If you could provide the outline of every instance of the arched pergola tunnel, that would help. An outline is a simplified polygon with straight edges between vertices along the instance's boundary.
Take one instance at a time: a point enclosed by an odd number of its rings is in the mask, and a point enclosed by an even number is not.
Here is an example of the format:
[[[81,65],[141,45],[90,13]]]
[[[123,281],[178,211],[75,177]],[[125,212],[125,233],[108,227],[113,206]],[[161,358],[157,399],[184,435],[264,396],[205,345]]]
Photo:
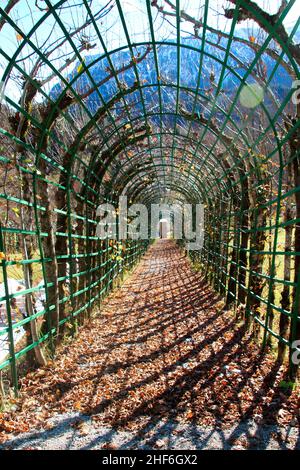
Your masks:
[[[139,16],[120,0],[102,2],[66,0],[38,1],[30,11],[27,2],[20,0],[0,9],[3,40],[7,46],[1,50],[2,76],[1,175],[1,253],[3,292],[1,301],[8,320],[0,332],[9,345],[9,353],[0,365],[1,369],[11,368],[15,388],[18,382],[17,365],[35,353],[35,360],[43,364],[63,334],[74,334],[77,326],[89,317],[118,278],[139,260],[151,240],[102,241],[97,236],[97,207],[105,201],[117,206],[120,195],[126,195],[130,204],[139,203],[150,207],[154,203],[203,204],[205,209],[205,236],[203,250],[190,252],[191,257],[215,289],[221,293],[228,308],[236,308],[238,320],[242,318],[262,345],[276,348],[279,360],[289,351],[291,376],[295,377],[299,318],[300,195],[298,158],[299,146],[299,108],[296,103],[300,56],[297,38],[300,20],[293,15],[295,1],[281,2],[271,14],[247,0],[223,1],[224,11],[219,27],[214,23],[216,2],[208,0],[202,2],[156,1],[133,2]],[[26,317],[14,322],[12,300],[26,296]],[[8,280],[16,269],[22,270],[25,286],[23,290],[13,291]],[[27,332],[26,343],[17,343],[15,333],[22,326]],[[254,32],[239,27],[248,19]],[[43,303],[37,307],[36,299],[45,291]]]

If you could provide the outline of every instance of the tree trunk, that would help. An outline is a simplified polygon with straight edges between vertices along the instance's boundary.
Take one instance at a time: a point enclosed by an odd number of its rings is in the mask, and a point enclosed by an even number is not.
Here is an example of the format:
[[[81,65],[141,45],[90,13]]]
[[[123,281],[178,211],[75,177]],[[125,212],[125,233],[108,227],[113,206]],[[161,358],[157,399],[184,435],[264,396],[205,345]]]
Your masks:
[[[293,359],[295,349],[292,342],[300,340],[300,323],[299,319],[300,313],[300,304],[298,288],[300,281],[300,256],[295,254],[294,269],[294,280],[295,286],[293,290],[293,305],[291,313],[291,319],[289,339],[292,346],[289,352],[290,368],[289,373],[291,380],[296,380],[299,368]],[[297,127],[289,138],[290,155],[293,159],[292,163],[293,181],[294,187],[296,191],[294,194],[296,206],[296,212],[295,217],[296,219],[300,218],[300,192],[297,190],[300,186],[299,152],[300,132]],[[300,250],[300,225],[296,223],[295,225],[294,240],[294,251],[299,254]],[[287,132],[291,131],[292,126],[296,126],[300,117],[300,104],[297,107],[297,113],[291,124],[286,122],[285,124]]]
[[[267,194],[262,182],[265,181],[265,173],[259,169],[257,176],[257,181],[261,181],[260,187],[250,192],[251,206],[252,210],[250,220],[251,218],[251,228],[249,264],[249,277],[246,316],[246,327],[249,329],[253,319],[261,316],[259,309],[260,305],[260,299],[264,286],[263,278],[259,275],[263,273],[263,266],[265,255],[261,252],[264,252],[267,237],[265,228],[267,223],[267,210],[264,205],[267,200],[266,196]],[[259,324],[254,321],[254,336],[258,339],[259,329]]]
[[[238,253],[238,248],[240,236],[238,229],[238,221],[236,217],[234,219],[234,228],[233,247],[231,256],[231,260],[229,272],[229,278],[227,290],[226,308],[229,308],[232,303],[236,300],[237,284],[237,275]]]
[[[55,221],[52,215],[51,200],[52,196],[50,193],[48,183],[45,181],[40,180],[38,187],[39,196],[41,203],[45,210],[40,212],[40,219],[41,231],[47,233],[47,236],[43,237],[42,243],[45,261],[45,265],[46,279],[47,283],[51,283],[53,284],[46,289],[46,302],[48,310],[47,314],[50,318],[52,327],[55,328],[58,343],[59,339],[59,319],[60,317],[59,312],[60,308],[59,303],[58,268],[55,249]],[[46,162],[41,158],[40,160],[39,169],[44,177],[46,173]]]
[[[238,302],[243,305],[245,305],[246,299],[246,270],[248,263],[248,257],[249,229],[249,210],[250,206],[249,193],[249,186],[248,177],[244,177],[242,184],[242,197],[241,212],[242,210],[241,219],[241,239],[238,256],[239,269],[238,278]],[[242,176],[244,176],[244,170]]]
[[[22,182],[20,198],[28,202],[28,206],[21,206],[21,219],[22,229],[30,231],[33,230],[33,210],[30,204],[32,204],[32,185],[28,175],[19,170],[19,175]],[[28,351],[27,356],[27,360],[30,366],[41,365],[46,365],[47,361],[41,344],[37,344],[33,350]],[[33,343],[38,343],[39,337],[38,328],[36,319],[32,319],[30,322],[25,324],[24,328],[26,332],[27,345],[29,346]],[[33,247],[31,239],[31,235],[26,235],[24,234],[21,239],[23,256],[24,260],[29,260],[33,259]],[[33,285],[33,276],[32,263],[23,264],[23,271],[26,291],[27,290],[31,289]],[[26,294],[25,300],[26,314],[31,317],[35,314],[35,301],[32,294]]]
[[[300,323],[299,319],[300,313],[300,301],[298,297],[299,295],[297,287],[300,282],[300,255],[295,255],[294,278],[295,286],[293,293],[293,305],[291,322],[290,341],[292,342],[300,340]],[[293,165],[294,181],[295,188],[300,188],[300,183],[299,156],[296,156],[296,152],[298,151],[299,146],[298,144],[299,140],[295,141],[295,137],[291,143],[291,152],[295,157],[293,161]],[[300,225],[296,223],[295,230],[295,252],[300,252]],[[298,365],[292,361],[293,347],[290,351],[291,367],[291,371],[290,371],[292,380],[296,379],[298,371]],[[298,190],[295,194],[296,208],[296,219],[300,218],[300,193]]]
[[[284,257],[284,281],[289,282],[291,277],[291,255],[289,254],[292,250],[292,232],[293,230],[291,225],[286,225],[285,230],[285,253],[287,253]],[[289,316],[282,312],[280,314],[279,331],[279,335],[288,341],[288,337],[290,322]],[[281,306],[284,311],[289,311],[291,306],[290,291],[290,285],[284,285],[283,290],[281,296]],[[286,345],[279,341],[278,350],[278,361],[283,364],[286,349]],[[286,201],[284,221],[287,222],[292,220],[292,216],[293,212],[289,201]]]
[[[67,274],[67,258],[64,258],[68,255],[67,220],[67,214],[63,214],[59,212],[57,214],[57,232],[61,232],[67,236],[57,235],[56,237],[55,248],[57,259],[57,270],[59,278],[66,278]],[[62,211],[66,211],[66,189],[58,188],[55,198],[56,202],[56,206],[58,210]],[[58,285],[58,290],[59,300],[63,299],[66,295],[67,291],[67,284],[66,279],[64,281],[60,281]],[[59,317],[61,321],[63,319],[67,316],[66,311],[66,302],[62,302],[64,303],[60,303],[59,312]],[[66,185],[67,175],[63,171],[60,176],[59,184],[65,187]],[[63,334],[64,326],[61,329],[60,334]]]

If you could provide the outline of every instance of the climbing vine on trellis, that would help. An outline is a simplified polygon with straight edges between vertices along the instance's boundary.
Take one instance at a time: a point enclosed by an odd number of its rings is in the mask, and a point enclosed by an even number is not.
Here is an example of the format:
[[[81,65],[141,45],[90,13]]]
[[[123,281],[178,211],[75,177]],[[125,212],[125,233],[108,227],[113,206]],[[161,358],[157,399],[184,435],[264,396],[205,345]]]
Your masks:
[[[17,364],[25,358],[32,363],[45,364],[65,335],[74,334],[78,325],[86,320],[118,278],[137,261],[148,246],[149,240],[103,241],[96,236],[97,206],[104,201],[116,204],[121,194],[126,194],[132,203],[151,204],[172,199],[176,202],[203,203],[205,207],[205,239],[203,251],[189,253],[214,288],[223,295],[227,308],[233,308],[264,347],[276,347],[279,361],[283,362],[288,349],[291,376],[295,377],[297,368],[292,359],[300,337],[299,306],[300,243],[299,108],[292,100],[295,80],[299,79],[300,52],[296,41],[300,20],[288,32],[284,23],[296,1],[282,1],[276,14],[270,14],[254,2],[243,0],[229,0],[224,11],[229,27],[225,30],[212,24],[212,2],[204,0],[199,7],[199,16],[181,6],[180,1],[161,0],[140,2],[139,7],[145,27],[142,35],[137,34],[124,5],[119,0],[103,2],[64,0],[37,2],[31,8],[22,0],[10,0],[1,10],[0,31],[10,46],[1,50],[3,60],[1,118],[0,256],[3,288],[1,307],[6,316],[0,334],[5,339],[9,350],[0,367],[11,370],[14,384],[17,389]],[[24,318],[15,319],[11,299],[24,300]],[[9,283],[14,271],[24,282],[20,291],[12,290]],[[239,24],[252,20],[252,31],[240,34]],[[110,42],[110,30],[119,31],[118,44]],[[20,327],[26,331],[25,337],[17,344],[15,336]],[[22,21],[21,12],[32,16],[30,21]],[[165,29],[160,33],[161,21]]]

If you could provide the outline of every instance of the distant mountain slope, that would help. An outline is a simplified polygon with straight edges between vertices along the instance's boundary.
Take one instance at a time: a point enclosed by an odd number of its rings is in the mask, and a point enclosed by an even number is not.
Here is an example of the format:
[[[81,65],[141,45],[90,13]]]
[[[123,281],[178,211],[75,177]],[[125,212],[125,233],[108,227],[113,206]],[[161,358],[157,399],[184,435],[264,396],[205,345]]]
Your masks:
[[[235,96],[240,83],[239,77],[244,77],[247,72],[247,68],[251,65],[255,57],[253,50],[248,46],[235,42],[231,43],[230,52],[231,56],[228,57],[225,69],[223,71],[223,62],[227,54],[210,43],[215,41],[212,35],[207,35],[207,40],[204,46],[204,54],[201,62],[201,55],[202,43],[201,39],[191,38],[182,38],[182,46],[180,54],[181,65],[180,70],[180,85],[196,91],[200,64],[202,65],[199,91],[205,96],[214,95],[216,90],[211,81],[214,77],[214,84],[218,84],[219,79],[223,72],[223,79],[221,89],[229,96]],[[153,51],[151,51],[144,60],[136,65],[140,82],[144,85],[143,96],[145,103],[145,108],[158,108],[158,99],[157,88],[153,86],[157,81],[157,75]],[[265,71],[267,78],[271,77],[270,88],[277,98],[282,100],[291,89],[292,79],[281,65],[277,66],[276,73],[272,76],[276,64],[274,60],[264,53],[261,58],[259,66]],[[177,47],[173,41],[158,45],[158,60],[161,83],[177,83]],[[110,65],[108,59],[100,55],[86,56],[85,65],[93,64],[89,70],[92,78],[97,84],[107,76]],[[71,81],[78,76],[73,85],[77,91],[81,93],[87,91],[91,86],[91,81],[87,73],[79,74],[84,69],[79,62],[67,79]],[[131,55],[127,48],[111,54],[111,60],[116,70],[130,62]],[[98,89],[105,102],[113,96],[118,88],[115,79],[111,79]],[[162,104],[167,107],[174,102],[176,95],[176,89],[162,86]],[[133,67],[118,76],[119,80],[128,86],[132,86],[137,78]],[[95,92],[86,99],[89,108],[92,113],[100,106],[102,101],[98,94]],[[182,91],[180,97],[185,103],[187,107],[191,105],[193,98]],[[51,94],[55,98],[62,90],[61,84],[57,84],[53,88]],[[145,52],[145,46],[134,47],[135,57]],[[226,48],[227,40],[221,38],[220,45]],[[137,100],[139,91],[135,95],[127,99]],[[266,99],[265,106],[271,106],[270,100]],[[142,106],[139,100],[137,106],[141,112]],[[246,70],[240,63],[247,64]],[[252,71],[256,72],[256,65]],[[248,82],[254,81],[250,78]]]

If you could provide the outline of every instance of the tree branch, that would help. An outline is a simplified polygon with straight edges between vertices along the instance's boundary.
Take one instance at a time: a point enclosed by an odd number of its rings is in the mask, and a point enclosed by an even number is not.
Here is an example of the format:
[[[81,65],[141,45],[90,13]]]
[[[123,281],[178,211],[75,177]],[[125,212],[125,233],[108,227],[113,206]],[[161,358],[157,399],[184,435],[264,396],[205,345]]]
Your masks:
[[[280,55],[273,49],[267,48],[265,52],[267,54],[276,61],[281,61],[281,64],[292,77],[296,77],[295,71],[292,66],[285,61],[281,59]],[[180,12],[180,17],[184,20],[194,25],[195,37],[199,37],[199,29],[203,28],[204,24],[203,24],[202,20],[197,20],[183,11]],[[259,51],[261,47],[259,44],[250,42],[249,40],[241,38],[234,36],[233,38],[234,42],[238,43],[243,44],[251,48],[255,53]],[[207,30],[221,38],[229,39],[230,35],[219,30],[213,28],[208,25],[205,26]],[[157,8],[159,12],[165,16],[174,16],[174,14],[167,11],[160,7],[155,3],[153,3],[152,6]],[[164,0],[167,5],[175,11],[176,11],[176,6],[169,0]],[[230,19],[234,18],[232,16]]]
[[[20,0],[9,0],[5,8],[4,7],[4,12],[8,15],[12,9]],[[0,18],[0,32],[1,30],[2,29],[6,22],[5,18],[2,15]]]
[[[282,47],[281,44],[285,44],[292,57],[296,60],[299,66],[300,64],[300,47],[292,42],[291,42],[288,34],[284,26],[280,21],[280,18],[284,10],[287,6],[287,1],[283,0],[277,14],[271,15],[264,10],[251,0],[247,0],[247,7],[240,5],[238,0],[228,0],[235,5],[239,4],[238,11],[238,22],[244,21],[249,19],[254,21],[265,31],[269,34],[271,33],[265,24],[260,18],[262,18],[273,27],[276,29],[277,35],[272,38]],[[225,17],[232,20],[235,10],[235,9],[225,9]]]

